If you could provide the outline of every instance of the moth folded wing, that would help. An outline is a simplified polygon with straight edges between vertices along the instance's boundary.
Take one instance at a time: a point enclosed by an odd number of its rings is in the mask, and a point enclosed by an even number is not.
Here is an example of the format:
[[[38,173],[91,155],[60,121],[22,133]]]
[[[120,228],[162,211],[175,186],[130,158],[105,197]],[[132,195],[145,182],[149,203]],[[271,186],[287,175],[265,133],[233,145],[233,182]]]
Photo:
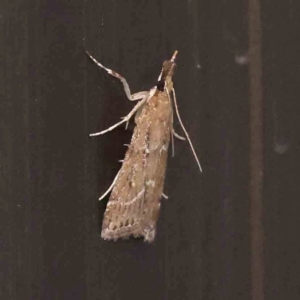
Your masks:
[[[128,172],[122,172],[121,168],[121,173],[111,194],[104,216],[101,237],[109,240],[111,239],[116,240],[119,238],[128,238],[131,236],[136,236],[134,237],[142,236],[141,223],[143,218],[142,213],[142,204],[145,190],[142,185],[136,186],[132,186],[131,182],[128,178]]]
[[[167,97],[153,97],[143,108],[136,120],[136,125],[130,146],[127,152],[117,180],[110,197],[104,217],[102,229],[102,238],[107,239],[129,238],[129,236],[144,237],[145,241],[152,242],[155,236],[156,224],[160,208],[160,202],[164,181],[168,146],[170,138],[172,110]]]
[[[110,239],[127,238],[131,236],[139,237],[144,235],[142,227],[143,221],[143,204],[145,193],[145,189],[144,184],[145,180],[144,163],[144,151],[140,144],[143,144],[139,141],[143,135],[141,133],[142,127],[137,126],[134,131],[131,144],[130,145],[127,152],[117,180],[110,197],[104,216],[101,236],[105,239]]]
[[[145,110],[143,110],[137,121],[137,126],[144,137],[143,146],[143,162],[138,166],[143,166],[138,173],[143,175],[144,181],[143,185],[145,190],[143,194],[144,196],[141,202],[142,216],[141,225],[139,235],[143,236],[145,241],[152,242],[155,237],[157,220],[159,215],[160,207],[160,201],[164,184],[168,149],[170,138],[170,134],[172,126],[172,109],[168,98],[159,92],[159,95],[150,99]]]
[[[166,126],[162,126],[159,121],[151,123],[149,139],[149,153],[146,161],[145,170],[145,186],[144,211],[144,240],[150,242],[154,239],[156,231],[156,226],[160,210],[160,200],[162,196],[165,176],[169,142],[170,140],[170,129],[169,122],[166,122]]]

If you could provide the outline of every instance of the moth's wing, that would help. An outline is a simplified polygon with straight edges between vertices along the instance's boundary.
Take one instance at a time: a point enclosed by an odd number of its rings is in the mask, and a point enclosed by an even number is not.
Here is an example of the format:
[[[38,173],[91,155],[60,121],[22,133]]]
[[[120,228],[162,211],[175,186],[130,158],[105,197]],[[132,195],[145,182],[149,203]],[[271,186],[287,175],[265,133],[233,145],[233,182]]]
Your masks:
[[[144,236],[144,240],[151,241],[154,239],[156,221],[158,216],[165,173],[168,146],[170,137],[171,117],[172,112],[168,103],[161,106],[159,101],[155,107],[147,104],[142,111],[136,121],[137,124],[134,130],[132,140],[127,152],[117,180],[110,197],[104,217],[102,229],[102,237],[105,239],[112,239],[125,238],[131,235],[136,236]]]
[[[146,191],[144,201],[144,211],[143,226],[145,234],[145,239],[150,241],[154,239],[157,219],[158,219],[160,208],[160,200],[162,196],[164,184],[169,144],[170,140],[171,122],[166,122],[163,124],[158,120],[152,123],[149,138],[150,142],[149,147],[150,152],[149,153],[145,168],[145,183]]]
[[[125,238],[131,235],[139,236],[140,225],[142,218],[142,203],[144,198],[145,190],[144,184],[145,180],[145,174],[143,170],[143,155],[142,151],[136,151],[131,143],[128,149],[116,182],[109,199],[104,216],[102,228],[102,237],[105,239],[117,239],[121,237]],[[136,127],[133,137],[137,134]]]

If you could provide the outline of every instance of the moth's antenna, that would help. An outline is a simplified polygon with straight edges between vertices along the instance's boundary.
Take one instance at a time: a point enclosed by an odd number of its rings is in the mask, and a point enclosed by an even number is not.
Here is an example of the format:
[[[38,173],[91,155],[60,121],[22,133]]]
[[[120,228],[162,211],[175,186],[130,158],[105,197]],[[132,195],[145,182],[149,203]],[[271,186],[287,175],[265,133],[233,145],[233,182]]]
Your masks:
[[[186,130],[184,126],[180,117],[177,104],[175,91],[173,87],[172,91],[173,93],[174,98],[173,96],[174,103],[176,114],[178,118],[180,124],[184,132],[189,143],[193,154],[199,167],[200,171],[201,172],[202,172],[202,168],[200,164],[199,160],[193,146],[187,131]],[[170,97],[169,94],[168,90],[166,88],[169,97]]]

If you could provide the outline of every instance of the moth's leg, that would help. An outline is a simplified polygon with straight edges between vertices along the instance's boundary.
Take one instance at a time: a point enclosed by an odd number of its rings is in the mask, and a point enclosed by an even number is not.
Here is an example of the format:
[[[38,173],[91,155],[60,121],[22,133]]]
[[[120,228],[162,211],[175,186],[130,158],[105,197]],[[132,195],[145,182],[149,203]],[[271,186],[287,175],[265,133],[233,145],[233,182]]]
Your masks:
[[[173,136],[174,136],[178,139],[182,140],[186,140],[186,138],[181,136],[175,132],[174,128],[172,131]]]
[[[148,96],[149,95],[149,91],[142,91],[131,95],[131,99],[128,99],[132,101],[140,100]]]
[[[143,99],[139,101],[128,115],[124,117],[121,121],[115,124],[107,129],[97,133],[90,134],[90,136],[94,136],[101,135],[112,130],[122,124],[129,121],[132,116],[144,105],[144,103],[154,95],[156,91],[156,87],[154,88],[152,88]]]
[[[143,110],[143,106],[141,106],[135,114],[135,122],[137,125],[137,119],[138,119],[140,115]],[[147,99],[150,99],[151,95],[149,93],[149,98]],[[144,104],[145,106],[145,103]]]
[[[143,109],[143,106],[145,103],[144,101],[143,105],[141,105],[137,110],[135,113],[134,122],[137,123],[137,118],[138,118],[140,114]],[[129,119],[126,123],[125,129],[127,130],[129,123]],[[148,93],[145,95],[145,99],[146,97],[148,100],[149,96],[149,92],[145,92]],[[143,93],[142,91],[141,93]]]
[[[172,114],[170,128],[171,128],[170,133],[171,140],[172,152],[172,157],[176,156],[175,155],[175,148],[174,137],[173,133],[174,129],[174,113],[172,108]],[[170,105],[172,105],[172,103],[170,97],[169,97]],[[169,96],[169,94],[167,95]]]
[[[172,111],[172,115],[171,122],[172,125],[171,129],[172,127],[171,133],[172,131],[172,139],[173,137],[174,136],[179,139],[182,140],[186,140],[186,139],[175,132],[174,127],[174,114]],[[169,101],[172,103],[168,90],[167,92],[169,99]],[[172,143],[174,143],[173,140]]]
[[[173,128],[172,130],[171,137],[172,151],[172,157],[176,156],[175,155],[175,146],[174,141]]]
[[[107,132],[111,131],[120,125],[129,121],[130,119],[139,108],[147,101],[148,97],[148,96],[146,97],[136,104],[134,108],[130,111],[130,113],[126,116],[119,122],[115,124],[107,129],[100,132],[94,133],[89,135],[91,136],[95,136],[105,134]]]
[[[113,181],[111,185],[108,189],[99,199],[99,201],[103,199],[113,188],[118,178],[120,171],[119,171]]]
[[[193,154],[200,170],[202,173],[202,169],[199,160],[195,151],[192,143],[189,137],[188,133],[185,128],[180,117],[180,116],[177,104],[175,91],[173,87],[172,91],[173,95],[173,99],[176,113],[177,117],[182,128],[189,143]],[[168,96],[170,97],[168,90],[166,89]]]
[[[164,199],[168,199],[168,196],[163,193],[162,192],[162,196]]]
[[[172,157],[176,156],[175,155],[175,149],[174,136],[179,139],[182,140],[186,140],[186,139],[175,132],[173,125],[173,114],[172,116],[171,126],[172,128],[171,132],[171,136],[172,152]]]
[[[125,78],[116,72],[104,66],[98,61],[87,51],[86,52],[86,53],[95,64],[99,67],[105,70],[111,75],[117,78],[122,82],[124,89],[125,93],[127,97],[130,101],[134,101],[142,99],[150,92],[146,91],[140,92],[133,94],[131,94],[130,88]]]

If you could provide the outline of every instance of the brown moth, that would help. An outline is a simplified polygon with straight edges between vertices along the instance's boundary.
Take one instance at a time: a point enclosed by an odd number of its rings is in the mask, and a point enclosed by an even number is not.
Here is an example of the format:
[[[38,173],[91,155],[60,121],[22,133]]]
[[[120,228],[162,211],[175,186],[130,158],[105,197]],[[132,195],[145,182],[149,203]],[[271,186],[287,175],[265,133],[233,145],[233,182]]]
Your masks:
[[[165,197],[163,190],[166,168],[168,148],[171,138],[173,146],[173,136],[183,140],[185,139],[174,132],[173,125],[173,111],[171,97],[171,91],[177,116],[201,171],[201,167],[195,151],[179,115],[172,78],[176,64],[175,59],[178,52],[176,50],[171,59],[164,62],[156,85],[151,90],[131,94],[129,86],[125,78],[116,72],[105,67],[87,52],[88,56],[100,67],[122,82],[127,98],[131,101],[140,100],[128,115],[119,122],[105,130],[89,136],[100,135],[112,130],[121,124],[126,123],[126,128],[131,117],[135,114],[135,129],[121,168],[108,190],[101,196],[100,201],[112,190],[104,216],[101,235],[104,240],[115,240],[132,236],[137,237],[143,237],[145,241],[150,242],[154,240],[160,207],[160,198]]]

